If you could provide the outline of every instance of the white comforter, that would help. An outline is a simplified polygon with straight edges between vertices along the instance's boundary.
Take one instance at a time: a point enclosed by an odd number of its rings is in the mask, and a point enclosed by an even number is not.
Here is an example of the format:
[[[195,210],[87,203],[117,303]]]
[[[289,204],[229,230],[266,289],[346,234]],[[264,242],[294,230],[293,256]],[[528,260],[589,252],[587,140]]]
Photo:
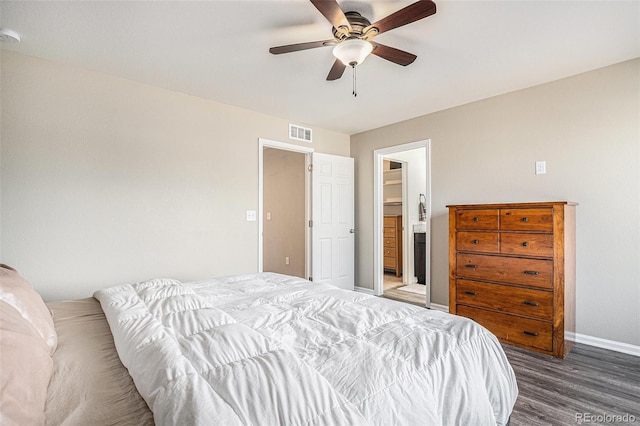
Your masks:
[[[106,289],[95,294],[107,316],[120,357],[160,425],[450,425],[505,424],[515,403],[517,388],[515,377],[499,343],[488,331],[469,320],[440,312],[277,274],[266,273],[189,283],[161,279]]]

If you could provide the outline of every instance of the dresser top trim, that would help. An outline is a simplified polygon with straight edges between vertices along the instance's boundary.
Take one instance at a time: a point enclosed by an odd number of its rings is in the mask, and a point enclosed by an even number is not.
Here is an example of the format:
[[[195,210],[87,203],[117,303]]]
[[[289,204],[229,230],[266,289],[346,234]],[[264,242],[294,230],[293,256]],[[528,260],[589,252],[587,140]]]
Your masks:
[[[484,204],[471,204],[449,205],[445,206],[448,208],[469,208],[476,209],[499,208],[520,208],[543,207],[550,207],[558,205],[565,205],[576,206],[579,204],[575,202],[563,201],[556,201],[554,202],[536,202],[514,203],[506,203]]]

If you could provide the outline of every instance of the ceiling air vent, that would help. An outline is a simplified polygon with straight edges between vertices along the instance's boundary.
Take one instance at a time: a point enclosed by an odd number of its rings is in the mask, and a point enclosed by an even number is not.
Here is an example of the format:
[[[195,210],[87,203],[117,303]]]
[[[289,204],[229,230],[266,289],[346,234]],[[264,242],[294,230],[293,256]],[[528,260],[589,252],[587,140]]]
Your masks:
[[[289,137],[292,139],[309,142],[312,142],[312,130],[310,129],[299,126],[293,124],[289,124]]]

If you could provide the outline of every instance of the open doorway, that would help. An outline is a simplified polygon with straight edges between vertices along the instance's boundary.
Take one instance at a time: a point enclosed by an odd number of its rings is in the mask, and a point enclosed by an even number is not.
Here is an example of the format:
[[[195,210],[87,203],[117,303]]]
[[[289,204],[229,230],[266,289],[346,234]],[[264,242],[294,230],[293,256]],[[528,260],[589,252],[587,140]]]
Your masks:
[[[263,154],[263,268],[264,272],[274,272],[304,278],[308,276],[305,269],[306,261],[306,243],[305,239],[306,227],[305,194],[305,154],[291,151],[272,148],[265,148]]]
[[[374,294],[428,307],[430,306],[430,178],[430,141],[426,140],[374,151],[374,283]]]
[[[354,210],[354,158],[318,153],[312,148],[259,138],[259,175],[258,203],[259,207],[258,222],[258,272],[266,271],[265,263],[269,262],[267,252],[274,251],[274,245],[265,241],[265,236],[271,232],[265,230],[267,223],[274,220],[273,200],[265,200],[265,179],[271,179],[265,172],[265,157],[277,156],[290,157],[276,151],[290,151],[304,156],[304,183],[305,193],[304,200],[297,199],[296,206],[303,202],[305,211],[303,224],[299,224],[300,214],[294,222],[286,223],[274,237],[279,241],[291,239],[300,240],[300,236],[293,238],[289,235],[293,227],[304,229],[304,248],[305,270],[304,277],[315,282],[328,282],[342,288],[353,290],[355,265],[354,250],[355,241]],[[273,256],[279,268],[291,265],[293,258],[284,252],[276,252]],[[275,188],[277,203],[284,203],[282,196],[287,190],[284,182]],[[292,274],[291,270],[283,270],[269,265],[271,271]],[[291,166],[300,171],[300,161]],[[294,176],[285,179],[296,179]]]
[[[407,273],[406,261],[407,253],[403,243],[405,239],[403,229],[404,229],[403,218],[406,218],[407,181],[407,162],[398,161],[390,157],[383,157],[382,184],[383,232],[383,295],[394,297],[401,290],[396,290],[407,285]]]
[[[310,276],[310,238],[308,225],[310,213],[310,182],[307,171],[313,149],[264,139],[259,139],[259,213],[258,217],[259,239],[259,272],[275,272],[305,278]]]

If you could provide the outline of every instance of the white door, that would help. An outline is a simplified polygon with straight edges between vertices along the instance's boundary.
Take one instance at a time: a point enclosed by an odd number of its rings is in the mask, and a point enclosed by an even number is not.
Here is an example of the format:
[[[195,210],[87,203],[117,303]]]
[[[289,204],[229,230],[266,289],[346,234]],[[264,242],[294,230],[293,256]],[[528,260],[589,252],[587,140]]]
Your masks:
[[[354,162],[353,158],[325,154],[313,153],[312,182],[312,281],[319,283],[329,283],[344,289],[354,290],[354,264],[355,260],[354,247],[355,234],[354,223]]]

